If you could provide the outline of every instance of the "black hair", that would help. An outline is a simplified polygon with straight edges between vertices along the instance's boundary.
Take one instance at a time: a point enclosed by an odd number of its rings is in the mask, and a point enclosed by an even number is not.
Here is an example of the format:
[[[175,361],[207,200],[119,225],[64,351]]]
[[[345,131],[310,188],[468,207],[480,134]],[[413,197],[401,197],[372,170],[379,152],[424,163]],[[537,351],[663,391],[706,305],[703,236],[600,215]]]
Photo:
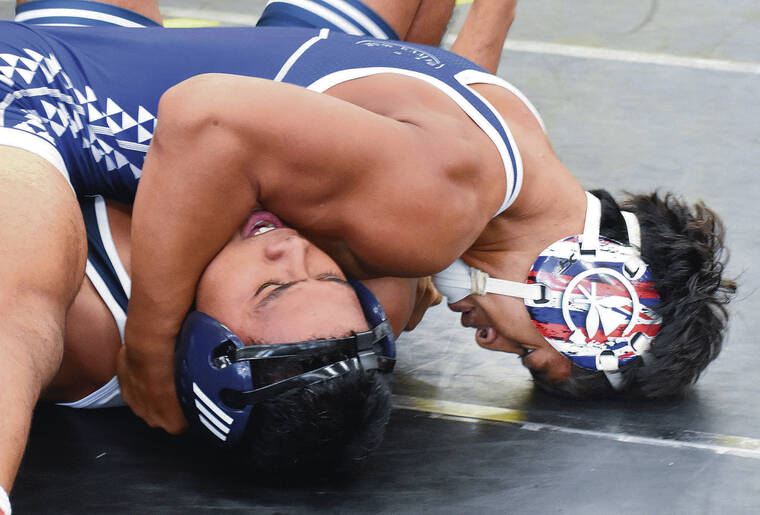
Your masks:
[[[374,370],[366,372],[353,370],[344,375],[275,397],[254,406],[242,445],[253,468],[275,478],[289,476],[303,479],[309,476],[323,477],[327,474],[346,472],[363,463],[370,454],[381,445],[391,409],[390,375]]]
[[[641,254],[653,276],[656,290],[662,299],[656,311],[662,318],[661,329],[653,341],[646,366],[640,358],[621,369],[622,386],[618,392],[614,390],[602,372],[583,369],[574,365],[568,380],[561,384],[548,384],[534,374],[534,381],[543,389],[562,395],[584,398],[622,395],[644,398],[658,398],[682,394],[696,381],[706,366],[719,355],[728,320],[726,307],[736,292],[736,283],[723,277],[728,256],[724,244],[724,227],[718,216],[701,202],[691,206],[672,194],[631,195],[619,205],[606,190],[591,191],[602,203],[600,235],[624,243],[628,242],[627,231],[620,209],[637,214],[641,230],[642,243]]]

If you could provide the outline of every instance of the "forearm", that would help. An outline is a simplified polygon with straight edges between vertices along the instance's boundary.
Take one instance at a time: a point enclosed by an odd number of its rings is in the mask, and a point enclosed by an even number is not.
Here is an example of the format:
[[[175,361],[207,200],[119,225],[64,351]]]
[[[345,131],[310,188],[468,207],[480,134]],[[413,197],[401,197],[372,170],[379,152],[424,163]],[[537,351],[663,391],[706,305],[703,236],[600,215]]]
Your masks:
[[[193,300],[197,283],[202,272],[256,203],[257,193],[244,173],[244,165],[237,157],[237,140],[214,123],[178,117],[167,111],[173,109],[170,99],[162,102],[159,112],[160,124],[145,162],[143,174],[134,205],[131,234],[132,242],[132,289],[126,331],[126,344],[131,356],[154,352],[171,353],[174,349],[150,349],[151,343],[155,338],[174,339]]]
[[[491,73],[496,73],[507,34],[515,16],[517,0],[474,0],[463,25],[452,47],[451,51],[471,60]]]

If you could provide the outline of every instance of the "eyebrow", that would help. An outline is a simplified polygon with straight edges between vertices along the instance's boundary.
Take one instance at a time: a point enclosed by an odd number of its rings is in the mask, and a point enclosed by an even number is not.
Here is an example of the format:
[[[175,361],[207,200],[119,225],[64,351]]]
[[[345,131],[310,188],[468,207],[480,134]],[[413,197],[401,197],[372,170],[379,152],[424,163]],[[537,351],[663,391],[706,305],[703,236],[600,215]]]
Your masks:
[[[283,283],[272,290],[259,302],[255,309],[257,311],[262,309],[281,296],[287,290],[298,284],[307,281],[304,279],[300,280]],[[345,280],[333,274],[327,273],[318,275],[315,279],[319,281],[329,282],[333,282],[344,285],[353,291],[353,287]],[[277,285],[277,281],[266,281],[261,285],[276,283]],[[261,290],[261,286],[257,292]]]

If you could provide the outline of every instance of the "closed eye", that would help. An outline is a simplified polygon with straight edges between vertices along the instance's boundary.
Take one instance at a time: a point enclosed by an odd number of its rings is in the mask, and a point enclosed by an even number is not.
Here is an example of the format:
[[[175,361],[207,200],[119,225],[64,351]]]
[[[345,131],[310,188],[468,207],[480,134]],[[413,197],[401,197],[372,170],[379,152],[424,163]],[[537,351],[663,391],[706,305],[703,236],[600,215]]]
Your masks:
[[[286,283],[275,282],[273,281],[269,281],[260,285],[258,289],[256,291],[254,295],[258,295],[266,289],[271,286],[280,286],[286,284]]]
[[[321,274],[316,277],[316,280],[323,281],[338,282],[336,283],[344,284],[350,287],[350,283],[338,275],[333,273],[324,273],[326,274]]]
[[[257,307],[260,308],[268,304],[279,296],[288,289],[297,284],[306,281],[304,280],[300,280],[288,282],[282,282],[271,280],[262,283],[256,291],[255,296],[263,292],[272,286],[277,286],[273,289],[269,289],[266,295],[261,301]],[[344,285],[353,290],[353,287],[344,279],[334,273],[323,273],[314,278],[319,281],[335,282]]]

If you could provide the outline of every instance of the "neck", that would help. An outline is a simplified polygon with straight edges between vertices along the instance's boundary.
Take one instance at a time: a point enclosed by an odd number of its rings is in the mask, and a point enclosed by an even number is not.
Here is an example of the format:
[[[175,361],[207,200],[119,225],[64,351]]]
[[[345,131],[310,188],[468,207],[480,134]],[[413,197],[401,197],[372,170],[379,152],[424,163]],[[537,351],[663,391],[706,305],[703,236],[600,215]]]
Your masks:
[[[462,257],[465,262],[484,271],[493,277],[521,282],[525,282],[530,268],[540,253],[552,243],[566,237],[582,233],[585,219],[586,199],[583,187],[561,164],[558,169],[535,172],[526,178],[519,196],[512,206],[490,222],[478,239]]]

